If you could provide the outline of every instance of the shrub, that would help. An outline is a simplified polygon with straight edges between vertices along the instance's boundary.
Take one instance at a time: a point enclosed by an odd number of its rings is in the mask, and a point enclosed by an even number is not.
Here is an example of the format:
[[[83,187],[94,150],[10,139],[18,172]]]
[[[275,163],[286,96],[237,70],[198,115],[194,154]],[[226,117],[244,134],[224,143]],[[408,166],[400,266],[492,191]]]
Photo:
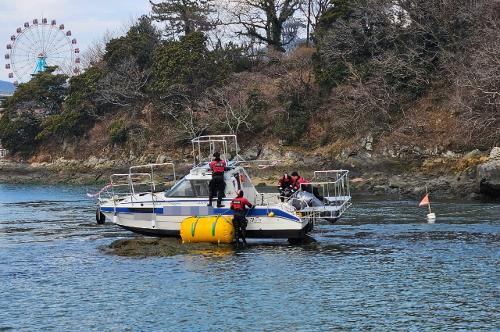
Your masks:
[[[9,114],[4,115],[0,120],[0,140],[2,141],[2,145],[13,154],[18,153],[25,156],[32,154],[35,150],[35,138],[40,128],[40,120],[30,113],[26,113],[21,116],[16,118],[11,118]]]
[[[286,111],[279,115],[273,130],[274,135],[283,140],[287,144],[296,144],[306,131],[308,127],[310,118],[310,112],[302,105],[297,97],[293,97],[291,102],[286,109]]]
[[[73,111],[67,111],[59,114],[50,116],[44,119],[41,124],[41,130],[36,137],[37,140],[44,140],[50,138],[58,138],[77,137],[84,134],[93,122],[87,114],[83,112]]]
[[[122,144],[126,142],[128,137],[129,126],[128,125],[126,121],[122,119],[118,119],[120,120],[113,121],[110,126],[109,129],[110,138],[112,143],[115,144]]]

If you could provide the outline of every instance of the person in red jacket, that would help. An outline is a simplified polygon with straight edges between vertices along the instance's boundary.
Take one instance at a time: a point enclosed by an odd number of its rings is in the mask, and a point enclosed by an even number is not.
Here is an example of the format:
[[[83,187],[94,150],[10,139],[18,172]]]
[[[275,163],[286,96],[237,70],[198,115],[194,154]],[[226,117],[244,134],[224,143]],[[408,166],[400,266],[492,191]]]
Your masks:
[[[247,198],[244,197],[244,193],[242,190],[238,190],[237,197],[232,200],[230,205],[230,209],[234,211],[233,223],[235,230],[235,237],[237,246],[239,246],[239,239],[241,238],[243,244],[245,247],[247,243],[246,240],[246,230],[247,224],[246,215],[247,211],[246,207],[253,208],[253,205],[249,202]]]
[[[305,191],[311,193],[318,199],[323,202],[324,198],[324,197],[320,195],[318,188],[312,186],[309,181],[298,174],[298,172],[293,172],[292,175],[293,182],[292,186],[294,191],[298,191],[300,190]]]
[[[210,162],[209,166],[212,172],[212,178],[209,184],[209,199],[208,206],[212,206],[213,197],[217,195],[217,207],[222,207],[222,198],[224,197],[225,185],[224,177],[224,173],[226,166],[226,162],[220,159],[220,153],[216,151],[213,155],[214,159]]]
[[[308,186],[304,186],[310,182],[298,174],[299,173],[295,171],[291,173],[292,183],[292,187],[294,190],[295,191],[302,190],[308,191],[304,189]]]
[[[278,185],[278,189],[280,194],[280,198],[283,203],[284,199],[291,196],[293,192],[292,190],[293,180],[288,174],[289,173],[284,173],[284,174],[279,180]]]

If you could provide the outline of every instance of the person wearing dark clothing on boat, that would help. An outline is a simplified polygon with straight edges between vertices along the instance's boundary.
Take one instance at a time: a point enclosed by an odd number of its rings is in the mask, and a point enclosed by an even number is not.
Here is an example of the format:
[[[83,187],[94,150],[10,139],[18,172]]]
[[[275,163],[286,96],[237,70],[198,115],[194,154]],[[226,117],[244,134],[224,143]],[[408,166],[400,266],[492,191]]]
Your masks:
[[[225,185],[224,177],[224,173],[226,166],[226,162],[220,158],[219,152],[215,152],[213,155],[214,159],[210,162],[209,166],[212,172],[212,178],[209,184],[209,199],[208,206],[212,206],[212,201],[214,196],[217,196],[217,207],[222,207],[222,198],[224,197]]]
[[[246,207],[253,208],[253,205],[244,197],[244,193],[242,190],[238,190],[237,197],[232,200],[230,205],[230,209],[234,211],[233,223],[235,230],[235,237],[237,246],[239,246],[239,239],[241,238],[243,244],[245,247],[247,243],[246,240],[246,232],[247,222],[246,217],[247,211]]]
[[[319,194],[319,192],[318,188],[312,186],[309,181],[304,178],[297,173],[296,171],[292,173],[292,178],[293,182],[292,187],[294,191],[298,191],[300,190],[305,191],[311,193],[318,199],[322,201],[324,200],[324,197]]]
[[[284,199],[291,196],[293,192],[292,189],[293,182],[292,178],[287,174],[289,173],[284,173],[284,174],[279,180],[278,185],[278,189],[280,194],[280,198],[283,203]]]

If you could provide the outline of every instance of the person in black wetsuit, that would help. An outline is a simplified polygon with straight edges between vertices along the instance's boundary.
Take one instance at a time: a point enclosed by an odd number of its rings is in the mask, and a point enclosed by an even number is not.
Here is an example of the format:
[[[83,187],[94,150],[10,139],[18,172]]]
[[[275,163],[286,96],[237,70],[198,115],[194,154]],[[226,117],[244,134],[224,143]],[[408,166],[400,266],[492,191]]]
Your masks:
[[[246,241],[246,230],[247,224],[246,215],[247,211],[246,207],[253,208],[253,205],[245,198],[242,190],[238,190],[237,197],[232,200],[230,207],[234,212],[233,223],[235,230],[235,236],[237,247],[240,244],[239,239],[241,238],[243,246],[246,246],[247,242]]]
[[[224,173],[226,166],[225,160],[221,160],[219,152],[215,152],[213,155],[214,158],[212,162],[210,162],[209,166],[212,171],[212,178],[209,184],[209,199],[208,206],[212,206],[212,201],[214,196],[217,196],[217,207],[223,207],[222,202],[222,198],[224,197],[225,185],[224,177]]]

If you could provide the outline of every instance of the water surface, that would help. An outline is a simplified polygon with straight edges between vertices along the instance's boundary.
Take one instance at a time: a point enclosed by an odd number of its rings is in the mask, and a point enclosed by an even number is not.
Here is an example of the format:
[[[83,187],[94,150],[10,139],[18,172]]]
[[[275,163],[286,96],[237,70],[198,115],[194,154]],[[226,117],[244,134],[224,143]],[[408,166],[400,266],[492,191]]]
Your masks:
[[[353,207],[341,223],[317,225],[313,235],[319,243],[305,246],[290,246],[284,241],[256,241],[246,250],[210,250],[194,254],[164,257],[128,258],[107,254],[101,249],[115,240],[135,236],[111,224],[95,225],[93,201],[85,199],[85,193],[93,188],[71,187],[0,185],[0,330],[82,330],[86,331],[195,330],[263,330],[267,331],[354,330],[499,330],[499,282],[500,206],[475,202],[441,201],[432,205],[438,218],[435,224],[426,224],[425,209],[415,207],[419,202],[385,197],[357,198]]]

